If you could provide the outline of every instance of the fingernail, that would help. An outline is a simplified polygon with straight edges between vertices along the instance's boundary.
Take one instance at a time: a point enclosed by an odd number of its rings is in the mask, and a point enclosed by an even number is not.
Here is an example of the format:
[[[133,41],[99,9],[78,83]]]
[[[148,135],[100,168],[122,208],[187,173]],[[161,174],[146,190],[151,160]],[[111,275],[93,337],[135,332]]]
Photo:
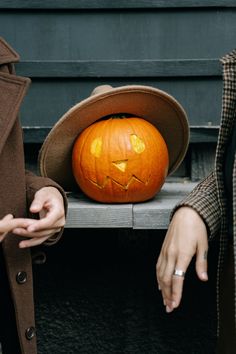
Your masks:
[[[166,308],[166,312],[169,313],[173,310],[167,305]]]
[[[174,301],[172,301],[172,307],[175,308],[176,306],[176,302]]]
[[[202,273],[202,278],[206,280],[208,279],[207,273],[205,272]]]

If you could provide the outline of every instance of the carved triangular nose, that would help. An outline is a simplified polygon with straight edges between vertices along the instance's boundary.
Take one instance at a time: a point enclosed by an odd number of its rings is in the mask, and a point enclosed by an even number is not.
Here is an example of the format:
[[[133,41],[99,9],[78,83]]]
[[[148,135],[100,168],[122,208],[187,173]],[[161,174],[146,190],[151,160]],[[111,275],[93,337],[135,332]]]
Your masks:
[[[125,172],[127,165],[128,160],[120,160],[118,161],[114,161],[112,162],[114,166],[120,170],[120,171]]]

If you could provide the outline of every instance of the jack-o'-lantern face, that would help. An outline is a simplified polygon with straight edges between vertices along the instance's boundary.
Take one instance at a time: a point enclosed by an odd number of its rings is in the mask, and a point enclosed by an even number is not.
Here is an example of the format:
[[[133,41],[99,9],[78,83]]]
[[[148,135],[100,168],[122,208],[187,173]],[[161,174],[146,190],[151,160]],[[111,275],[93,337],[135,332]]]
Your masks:
[[[135,202],[144,201],[151,198],[159,191],[165,180],[168,170],[168,151],[164,140],[158,130],[150,123],[143,119],[134,117],[128,118],[119,118],[113,117],[107,120],[101,120],[91,125],[81,133],[74,144],[72,156],[72,168],[74,176],[81,190],[91,198],[100,202],[115,203]]]

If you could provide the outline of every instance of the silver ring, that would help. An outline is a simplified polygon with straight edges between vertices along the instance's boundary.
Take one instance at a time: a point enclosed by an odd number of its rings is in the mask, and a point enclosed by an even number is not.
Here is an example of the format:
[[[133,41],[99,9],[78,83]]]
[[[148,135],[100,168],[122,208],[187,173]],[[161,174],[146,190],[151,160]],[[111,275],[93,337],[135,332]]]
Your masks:
[[[179,269],[175,269],[173,273],[174,276],[184,277],[185,276],[185,272]]]

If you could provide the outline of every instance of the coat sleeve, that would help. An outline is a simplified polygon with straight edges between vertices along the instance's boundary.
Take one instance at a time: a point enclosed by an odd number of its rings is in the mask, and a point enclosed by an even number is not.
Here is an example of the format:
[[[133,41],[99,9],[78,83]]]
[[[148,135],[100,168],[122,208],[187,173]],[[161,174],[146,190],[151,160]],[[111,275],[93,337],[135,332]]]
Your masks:
[[[209,239],[210,240],[216,236],[220,229],[221,219],[221,215],[219,203],[217,195],[216,180],[214,171],[202,181],[198,184],[188,196],[175,206],[171,214],[171,219],[178,208],[182,206],[187,206],[193,208],[201,217],[207,226]]]
[[[26,178],[26,185],[27,203],[28,207],[30,206],[34,198],[35,193],[40,189],[44,187],[54,187],[58,189],[62,195],[64,201],[65,215],[67,215],[68,205],[66,194],[62,187],[55,182],[49,178],[43,177],[38,176],[29,171],[26,170],[25,174]],[[61,231],[50,238],[43,244],[47,245],[51,245],[57,242],[63,234],[64,228]]]

